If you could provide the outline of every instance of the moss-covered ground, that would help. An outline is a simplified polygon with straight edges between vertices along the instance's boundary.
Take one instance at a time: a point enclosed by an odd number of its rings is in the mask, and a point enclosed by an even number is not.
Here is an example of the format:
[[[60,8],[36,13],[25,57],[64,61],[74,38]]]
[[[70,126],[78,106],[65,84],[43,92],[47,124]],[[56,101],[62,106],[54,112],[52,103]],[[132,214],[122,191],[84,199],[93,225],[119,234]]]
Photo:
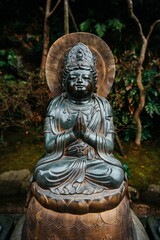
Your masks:
[[[152,141],[145,142],[141,144],[143,145],[140,147],[135,146],[135,144],[131,143],[127,144],[123,144],[125,153],[126,155],[125,157],[121,157],[119,154],[115,153],[116,157],[120,159],[122,163],[126,164],[129,169],[129,175],[128,180],[130,185],[137,188],[137,189],[142,190],[146,189],[150,184],[160,184],[160,145],[159,143],[160,139],[158,140],[159,139]]]
[[[12,129],[5,131],[3,135],[3,141],[0,146],[0,173],[7,171],[14,170],[18,170],[26,168],[30,170],[32,172],[35,165],[38,159],[44,154],[44,150],[43,137],[41,137],[38,133],[37,135],[19,128],[12,128]]]
[[[140,190],[145,189],[150,184],[160,184],[160,139],[156,139],[146,142],[142,143],[142,147],[138,147],[131,143],[122,143],[126,157],[122,157],[116,150],[114,154],[117,158],[124,164],[129,168],[130,175],[128,179],[131,186],[135,187]],[[38,135],[32,134],[19,129],[10,129],[4,133],[4,142],[0,146],[0,173],[11,170],[18,170],[22,169],[27,168],[32,172],[36,162],[44,153],[44,146],[43,137]]]

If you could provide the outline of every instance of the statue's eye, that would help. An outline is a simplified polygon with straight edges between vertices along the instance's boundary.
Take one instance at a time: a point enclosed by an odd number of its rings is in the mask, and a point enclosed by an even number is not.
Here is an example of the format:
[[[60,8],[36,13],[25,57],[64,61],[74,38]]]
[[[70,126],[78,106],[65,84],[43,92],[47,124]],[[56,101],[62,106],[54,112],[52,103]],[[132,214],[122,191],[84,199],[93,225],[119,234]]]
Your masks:
[[[69,78],[69,80],[74,80],[78,77],[75,75],[70,75]]]
[[[83,75],[83,79],[86,80],[90,80],[91,79],[90,75]]]

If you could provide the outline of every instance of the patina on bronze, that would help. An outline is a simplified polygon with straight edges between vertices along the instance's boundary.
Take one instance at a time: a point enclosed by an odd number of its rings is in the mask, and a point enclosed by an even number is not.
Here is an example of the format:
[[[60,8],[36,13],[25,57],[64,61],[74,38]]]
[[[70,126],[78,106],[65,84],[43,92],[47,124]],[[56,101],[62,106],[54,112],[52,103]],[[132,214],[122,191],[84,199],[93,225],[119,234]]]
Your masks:
[[[108,101],[104,96],[108,93],[114,79],[114,58],[108,46],[100,39],[92,34],[82,33],[74,33],[62,37],[53,44],[48,55],[46,71],[49,86],[54,95],[53,99],[49,104],[46,115],[44,128],[46,153],[37,163],[34,170],[30,191],[23,234],[23,239],[29,240],[36,239],[70,240],[73,239],[83,240],[106,239],[124,240],[131,239],[142,239],[146,240],[148,238],[138,238],[136,229],[129,206],[129,200],[127,196],[127,183],[124,170],[119,160],[115,158],[113,154],[114,144],[114,129],[112,109]],[[53,86],[54,81],[58,92],[61,85],[61,93],[57,96]],[[56,57],[60,64],[54,63],[55,51],[58,55]],[[59,77],[61,73],[61,81],[55,80],[55,76]],[[55,66],[59,66],[57,70],[52,74]],[[102,86],[107,87],[107,90],[102,90]],[[99,81],[100,74],[104,80]],[[97,49],[101,46],[101,50],[97,53]],[[63,49],[57,47],[63,45]],[[107,59],[109,61],[102,64]]]

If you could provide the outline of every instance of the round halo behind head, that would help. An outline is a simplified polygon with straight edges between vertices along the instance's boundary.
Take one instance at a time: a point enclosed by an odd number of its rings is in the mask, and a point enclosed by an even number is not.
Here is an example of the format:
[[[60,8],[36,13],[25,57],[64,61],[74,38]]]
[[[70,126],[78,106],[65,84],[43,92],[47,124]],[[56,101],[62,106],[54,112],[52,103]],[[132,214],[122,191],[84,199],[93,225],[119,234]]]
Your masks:
[[[64,35],[55,41],[50,48],[47,56],[46,67],[46,76],[48,85],[54,97],[60,95],[62,92],[62,75],[65,63],[65,57],[73,47],[79,43],[84,44],[89,48],[93,55],[93,59],[96,58],[96,65],[98,82],[97,83],[97,94],[100,96],[106,97],[108,94],[113,84],[114,79],[115,75],[115,64],[113,55],[108,45],[100,38],[96,35],[84,32],[75,32],[77,33],[72,33]]]

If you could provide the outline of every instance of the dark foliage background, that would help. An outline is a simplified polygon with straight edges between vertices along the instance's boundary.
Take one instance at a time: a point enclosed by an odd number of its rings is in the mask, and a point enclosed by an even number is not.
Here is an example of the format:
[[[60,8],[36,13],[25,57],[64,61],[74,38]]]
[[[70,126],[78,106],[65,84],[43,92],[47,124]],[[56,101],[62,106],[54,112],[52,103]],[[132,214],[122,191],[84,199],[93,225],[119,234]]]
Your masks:
[[[45,82],[40,82],[38,74],[42,55],[43,39],[43,29],[45,9],[46,2],[41,0],[1,0],[0,4],[0,100],[1,107],[0,114],[1,120],[0,127],[2,131],[1,140],[3,140],[3,131],[7,128],[13,126],[22,127],[25,131],[31,129],[35,130],[42,129],[46,106],[51,99],[51,95]],[[116,78],[111,92],[108,97],[113,107],[116,128],[120,136],[127,141],[134,139],[136,127],[133,118],[133,114],[139,103],[139,93],[135,82],[138,58],[141,45],[137,27],[128,15],[127,0],[101,0],[97,1],[87,0],[70,0],[69,3],[79,30],[94,33],[103,39],[110,47],[115,57],[116,67]],[[160,118],[160,80],[156,78],[147,92],[146,106],[142,114],[143,133],[142,140],[153,138],[155,130],[158,135],[157,128]],[[148,45],[144,68],[144,72],[143,81],[146,86],[154,76],[159,73],[160,67],[160,24],[154,31]],[[142,25],[144,33],[147,34],[150,26],[155,20],[160,19],[160,0],[134,0],[134,10]],[[64,34],[64,17],[63,0],[61,2],[50,21],[50,26],[51,30],[50,37],[50,45],[59,37]],[[74,27],[70,18],[70,32],[75,32]],[[53,0],[51,4],[55,5],[57,1]]]

